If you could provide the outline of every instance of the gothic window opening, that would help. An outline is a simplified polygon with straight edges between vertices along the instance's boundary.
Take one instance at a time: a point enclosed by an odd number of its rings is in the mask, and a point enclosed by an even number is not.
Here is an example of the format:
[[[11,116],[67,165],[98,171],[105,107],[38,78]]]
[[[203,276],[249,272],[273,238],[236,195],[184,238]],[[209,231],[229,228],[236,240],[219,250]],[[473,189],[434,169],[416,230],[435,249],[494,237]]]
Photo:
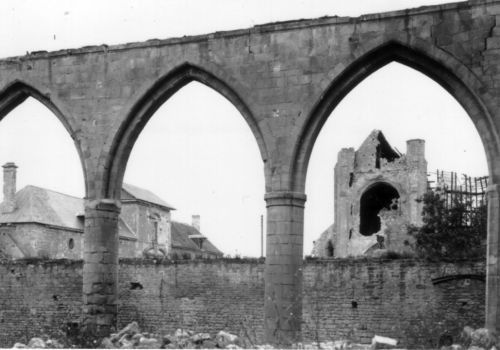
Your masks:
[[[376,183],[364,192],[360,200],[360,233],[363,235],[368,236],[380,231],[381,227],[381,221],[378,214],[382,209],[393,210],[398,209],[397,202],[400,196],[396,189],[392,186],[386,183]]]

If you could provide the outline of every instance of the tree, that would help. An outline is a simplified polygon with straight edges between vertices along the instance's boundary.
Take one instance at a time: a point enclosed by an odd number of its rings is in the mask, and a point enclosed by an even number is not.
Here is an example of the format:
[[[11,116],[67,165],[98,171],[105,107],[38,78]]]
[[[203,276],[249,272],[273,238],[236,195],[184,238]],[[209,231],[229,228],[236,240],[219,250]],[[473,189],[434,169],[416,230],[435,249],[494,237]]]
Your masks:
[[[487,214],[485,205],[475,208],[470,212],[467,211],[468,203],[459,200],[455,200],[450,207],[447,207],[443,198],[437,192],[429,191],[423,196],[422,200],[424,205],[422,213],[423,223],[422,227],[410,226],[407,232],[415,238],[415,247],[418,254],[423,257],[432,260],[452,260],[469,259],[485,257],[486,227],[486,222]]]

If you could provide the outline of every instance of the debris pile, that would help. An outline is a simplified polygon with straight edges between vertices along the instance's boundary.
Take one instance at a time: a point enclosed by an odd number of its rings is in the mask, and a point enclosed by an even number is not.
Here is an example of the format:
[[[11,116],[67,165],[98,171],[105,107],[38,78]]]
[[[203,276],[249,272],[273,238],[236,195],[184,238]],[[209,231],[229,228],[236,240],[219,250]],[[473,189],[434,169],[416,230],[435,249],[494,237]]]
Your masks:
[[[109,349],[229,349],[251,348],[264,350],[276,348],[270,345],[257,345],[236,335],[221,330],[214,336],[208,333],[198,333],[184,329],[178,329],[172,334],[160,335],[155,333],[141,332],[137,322],[132,322],[118,332],[109,335],[96,344],[98,348]],[[396,339],[375,335],[371,344],[360,344],[351,342],[347,340],[341,340],[324,342],[298,343],[292,345],[291,349],[299,349],[346,350],[351,349],[355,350],[396,349],[398,343]],[[469,327],[465,327],[460,337],[460,344],[452,344],[451,337],[446,345],[441,343],[440,350],[497,350],[497,337],[483,327],[475,330]],[[68,346],[54,339],[35,337],[30,340],[27,345],[17,342],[12,348],[68,348]],[[69,347],[75,348],[79,346],[73,345]]]
[[[103,339],[100,348],[113,348],[130,349],[134,348],[145,349],[163,348],[164,349],[212,349],[216,348],[231,349],[237,349],[242,348],[239,337],[221,330],[214,338],[208,333],[196,333],[190,330],[178,329],[172,334],[162,335],[144,332],[140,332],[137,322],[132,322],[117,333],[112,334],[108,337]]]

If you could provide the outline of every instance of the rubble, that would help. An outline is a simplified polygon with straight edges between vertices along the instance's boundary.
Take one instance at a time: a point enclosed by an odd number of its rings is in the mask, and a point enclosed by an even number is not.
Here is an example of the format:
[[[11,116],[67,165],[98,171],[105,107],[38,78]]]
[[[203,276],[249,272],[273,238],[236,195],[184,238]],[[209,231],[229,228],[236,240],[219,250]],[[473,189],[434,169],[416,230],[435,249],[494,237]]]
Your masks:
[[[255,345],[236,335],[223,330],[219,331],[215,336],[205,332],[196,333],[191,330],[183,329],[178,329],[172,334],[163,335],[141,331],[137,322],[132,322],[118,332],[110,334],[99,342],[99,348],[108,349],[237,349],[246,349],[250,348],[266,350],[276,349],[276,347],[268,344]],[[303,350],[307,349],[336,350],[365,350],[386,349],[399,350],[395,348],[399,342],[395,339],[383,336],[375,335],[372,339],[371,344],[365,344],[355,343],[348,340],[341,340],[320,342],[298,343],[292,344],[290,348]],[[469,327],[464,327],[460,339],[462,344],[443,345],[440,350],[497,350],[496,343],[496,336],[485,328],[473,329]],[[16,341],[12,348],[75,348],[79,345],[63,343],[61,340],[51,339],[45,336],[31,338],[27,345]]]
[[[398,342],[397,340],[392,338],[375,335],[372,339],[372,343],[371,345],[372,349],[377,349],[392,348],[396,346]]]

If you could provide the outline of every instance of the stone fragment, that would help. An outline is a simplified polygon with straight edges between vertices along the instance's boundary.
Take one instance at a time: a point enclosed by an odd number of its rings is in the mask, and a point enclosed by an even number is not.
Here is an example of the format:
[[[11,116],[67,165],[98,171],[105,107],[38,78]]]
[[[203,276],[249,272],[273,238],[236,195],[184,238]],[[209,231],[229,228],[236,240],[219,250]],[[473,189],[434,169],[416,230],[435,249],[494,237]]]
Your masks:
[[[487,349],[489,349],[493,346],[495,345],[496,341],[495,337],[488,329],[484,328],[479,328],[472,332],[471,337],[471,346],[475,346],[480,347]]]
[[[206,340],[210,340],[211,338],[210,334],[206,333],[198,333],[191,336],[190,339],[193,343],[198,344],[196,343],[201,343]]]
[[[13,347],[14,348],[28,348],[28,346],[22,343],[15,343]]]
[[[64,345],[59,342],[58,340],[54,339],[49,339],[46,341],[46,345],[48,348],[52,348],[59,349],[64,348]]]
[[[110,336],[110,340],[113,342],[117,341],[117,340],[122,338],[122,336],[126,334],[130,336],[132,336],[140,332],[139,328],[138,323],[134,321],[129,324],[117,333]]]
[[[174,335],[177,338],[186,338],[191,336],[192,332],[190,332],[187,330],[181,329],[177,329]]]
[[[101,341],[100,348],[111,349],[117,348],[116,347],[110,339],[106,337]]]
[[[445,345],[440,348],[440,350],[461,350],[463,349],[461,345],[457,344],[454,344],[450,345]]]
[[[164,335],[162,339],[162,345],[167,345],[173,343],[175,339],[174,338],[172,335],[166,334],[168,335]]]
[[[139,344],[140,339],[144,336],[143,335],[142,333],[137,333],[133,335],[131,339],[131,342],[135,345]]]
[[[216,341],[219,348],[224,348],[228,345],[231,344],[235,344],[238,340],[238,336],[232,334],[224,331],[220,331],[217,335],[216,337]]]
[[[47,347],[43,339],[36,337],[34,337],[29,341],[28,346],[30,348],[45,348]]]
[[[461,342],[463,343],[470,344],[472,336],[472,334],[474,331],[474,329],[468,326],[465,326],[462,331],[461,334]]]
[[[217,343],[213,340],[204,340],[202,343],[202,348],[207,349],[213,349],[217,347]]]
[[[118,340],[118,344],[120,344],[124,342],[130,342],[132,337],[130,335],[126,334],[125,334]]]
[[[119,344],[120,348],[125,349],[130,349],[134,348],[134,343],[126,339],[122,339],[124,340],[120,340]]]
[[[140,337],[139,343],[137,346],[137,348],[146,349],[151,349],[160,348],[161,344],[161,343],[158,339],[154,338],[150,338],[142,337],[141,339]]]
[[[225,349],[242,349],[242,348],[235,344],[229,344],[225,346]]]
[[[371,348],[374,349],[380,349],[385,348],[392,347],[396,346],[398,341],[395,339],[387,337],[375,335],[372,339]]]

